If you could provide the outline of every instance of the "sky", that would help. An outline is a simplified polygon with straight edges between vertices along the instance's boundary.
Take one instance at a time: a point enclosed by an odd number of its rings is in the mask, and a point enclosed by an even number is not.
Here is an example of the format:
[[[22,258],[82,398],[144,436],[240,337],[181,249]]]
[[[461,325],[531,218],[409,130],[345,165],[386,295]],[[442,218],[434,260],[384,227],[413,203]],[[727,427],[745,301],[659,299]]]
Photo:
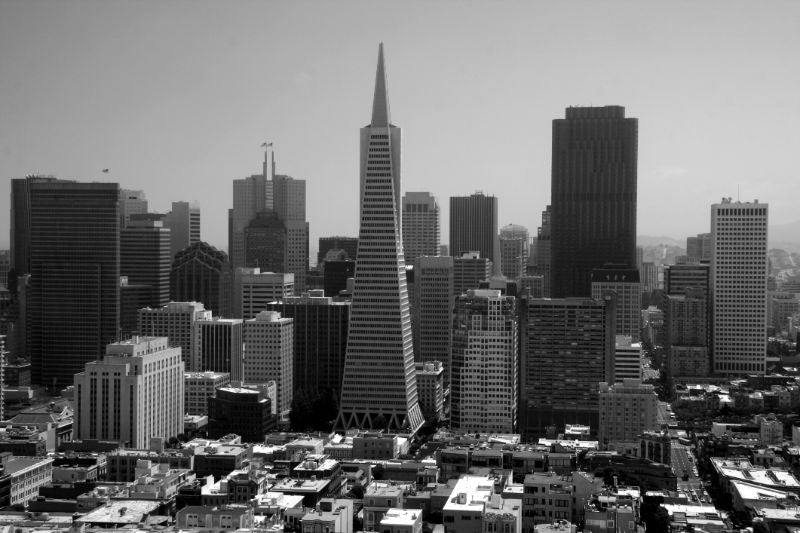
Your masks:
[[[628,116],[638,118],[638,234],[682,238],[709,230],[710,205],[725,196],[770,203],[770,224],[796,222],[800,144],[800,1],[439,1],[435,2],[114,0],[90,1],[0,0],[0,215],[9,211],[10,179],[48,173],[64,179],[119,182],[123,188],[145,190],[152,211],[168,211],[172,201],[198,201],[202,210],[202,239],[227,250],[227,210],[232,206],[232,180],[261,172],[264,141],[273,142],[278,173],[306,180],[312,253],[319,236],[358,234],[359,129],[370,121],[378,43],[384,42],[392,121],[403,129],[402,190],[432,192],[442,207],[442,243],[448,243],[448,198],[480,192],[499,197],[499,224],[522,224],[534,234],[550,197],[551,124],[568,106],[623,105]],[[0,216],[0,247],[8,246],[9,216]]]

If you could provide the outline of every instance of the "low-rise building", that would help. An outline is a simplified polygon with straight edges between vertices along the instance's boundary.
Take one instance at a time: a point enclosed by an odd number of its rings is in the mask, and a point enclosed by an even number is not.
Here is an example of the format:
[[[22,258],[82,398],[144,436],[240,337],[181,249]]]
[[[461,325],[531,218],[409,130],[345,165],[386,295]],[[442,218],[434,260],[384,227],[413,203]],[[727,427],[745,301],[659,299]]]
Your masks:
[[[394,485],[389,485],[377,482],[370,485],[367,489],[363,499],[364,518],[363,519],[365,531],[378,531],[378,527],[384,515],[392,508],[404,508],[404,491],[402,487]]]
[[[176,527],[180,530],[189,530],[199,533],[217,533],[221,530],[250,530],[253,526],[253,507],[239,503],[212,507],[200,506],[187,506],[177,512],[176,517]]]
[[[53,459],[44,457],[10,457],[4,454],[3,459],[3,470],[10,475],[10,505],[22,505],[37,497],[41,486],[52,483]]]
[[[384,533],[422,533],[422,514],[419,510],[413,509],[401,509],[391,508],[385,513],[380,522],[379,527],[375,530]]]
[[[353,504],[353,500],[348,499],[326,498],[322,498],[312,512],[305,513],[301,520],[301,533],[308,533],[327,532],[332,533],[353,533],[353,519],[354,515]]]

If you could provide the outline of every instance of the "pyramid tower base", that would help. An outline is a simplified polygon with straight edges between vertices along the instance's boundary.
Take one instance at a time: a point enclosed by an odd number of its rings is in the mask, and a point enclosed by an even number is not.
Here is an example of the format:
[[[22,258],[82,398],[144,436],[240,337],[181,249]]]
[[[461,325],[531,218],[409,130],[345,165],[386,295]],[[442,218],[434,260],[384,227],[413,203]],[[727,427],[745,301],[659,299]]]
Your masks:
[[[334,431],[345,432],[352,429],[369,430],[383,430],[414,435],[425,422],[418,404],[416,402],[408,412],[371,412],[367,409],[341,409],[334,425]]]

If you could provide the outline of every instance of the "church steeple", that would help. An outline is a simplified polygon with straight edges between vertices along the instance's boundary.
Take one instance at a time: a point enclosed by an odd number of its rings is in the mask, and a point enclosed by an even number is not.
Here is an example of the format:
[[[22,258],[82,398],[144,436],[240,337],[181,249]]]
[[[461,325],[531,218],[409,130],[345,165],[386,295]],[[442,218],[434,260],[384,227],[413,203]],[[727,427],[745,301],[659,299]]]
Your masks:
[[[372,115],[371,126],[388,126],[391,124],[390,117],[387,84],[385,69],[383,49],[383,43],[380,43],[374,95]]]

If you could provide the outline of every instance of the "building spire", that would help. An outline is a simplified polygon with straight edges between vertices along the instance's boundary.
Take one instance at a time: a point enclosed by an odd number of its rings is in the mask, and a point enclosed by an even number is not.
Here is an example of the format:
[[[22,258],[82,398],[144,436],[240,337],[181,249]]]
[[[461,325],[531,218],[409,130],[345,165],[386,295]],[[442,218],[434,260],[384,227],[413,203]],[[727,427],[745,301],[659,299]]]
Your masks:
[[[371,126],[390,126],[390,117],[386,77],[384,61],[383,47],[383,43],[379,43],[379,51],[372,115]]]

